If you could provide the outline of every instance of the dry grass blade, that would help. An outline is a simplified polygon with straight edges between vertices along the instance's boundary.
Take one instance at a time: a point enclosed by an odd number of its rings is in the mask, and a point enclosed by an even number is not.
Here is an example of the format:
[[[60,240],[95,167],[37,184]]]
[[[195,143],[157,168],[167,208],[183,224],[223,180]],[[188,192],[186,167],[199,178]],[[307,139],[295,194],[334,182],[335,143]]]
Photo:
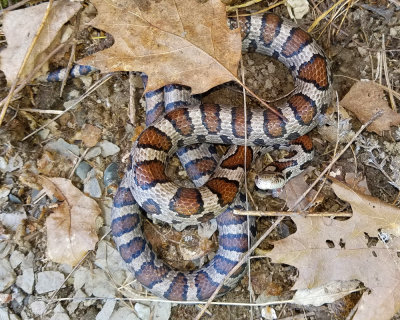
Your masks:
[[[351,217],[353,213],[349,212],[315,212],[293,211],[257,211],[247,210],[249,211],[241,210],[234,210],[233,213],[237,215],[243,215],[263,217],[278,217],[283,216],[288,217],[300,215],[310,217]]]

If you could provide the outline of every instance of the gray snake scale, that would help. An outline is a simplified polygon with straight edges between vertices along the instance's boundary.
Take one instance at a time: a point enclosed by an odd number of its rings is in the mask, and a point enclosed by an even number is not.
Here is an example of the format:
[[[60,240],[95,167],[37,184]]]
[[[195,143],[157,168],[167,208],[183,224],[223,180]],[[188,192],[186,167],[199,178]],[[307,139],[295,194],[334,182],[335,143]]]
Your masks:
[[[126,173],[115,196],[112,212],[112,234],[121,256],[137,280],[153,294],[171,300],[205,300],[211,295],[228,272],[236,265],[243,253],[248,250],[248,233],[247,218],[232,215],[232,208],[243,208],[243,197],[239,192],[244,174],[245,136],[245,121],[243,108],[209,104],[199,104],[192,106],[181,106],[166,113],[156,105],[147,114],[159,119],[145,129],[134,144]],[[291,72],[295,82],[295,90],[278,109],[286,121],[266,109],[254,108],[247,111],[247,145],[252,146],[266,146],[270,149],[288,146],[295,150],[296,156],[284,162],[277,162],[277,166],[288,177],[298,174],[309,163],[312,147],[309,138],[304,135],[315,127],[317,118],[329,105],[331,93],[331,77],[329,63],[323,52],[311,37],[305,31],[273,14],[265,14],[261,16],[250,16],[240,20],[243,42],[243,52],[253,51],[273,57],[283,63]],[[195,225],[217,216],[219,235],[219,248],[213,259],[199,270],[188,272],[175,271],[158,258],[143,235],[141,217],[141,208],[151,217],[176,225]],[[224,144],[233,145],[221,160],[215,170],[211,160],[198,159],[191,164],[210,175],[206,182],[197,188],[183,187],[173,182],[164,172],[169,157],[182,148],[197,143]],[[247,267],[243,265],[224,285],[220,293],[225,293],[236,285]],[[254,154],[250,147],[247,151],[247,166],[251,164]],[[230,21],[231,27],[235,25],[235,21]]]

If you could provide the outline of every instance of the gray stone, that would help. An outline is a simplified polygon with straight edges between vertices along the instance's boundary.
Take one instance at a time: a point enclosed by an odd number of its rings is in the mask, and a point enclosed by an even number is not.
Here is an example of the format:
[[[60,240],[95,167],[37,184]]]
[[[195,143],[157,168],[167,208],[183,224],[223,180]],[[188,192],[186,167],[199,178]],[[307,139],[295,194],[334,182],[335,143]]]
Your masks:
[[[80,288],[79,291],[78,289],[73,297],[75,299],[73,300],[68,304],[67,309],[68,313],[71,314],[77,309],[79,305],[83,300],[82,298],[88,297],[87,296]]]
[[[108,300],[107,300],[101,310],[97,315],[96,318],[96,320],[109,320],[113,312],[116,302],[116,300],[110,299]]]
[[[95,173],[95,169],[93,169],[88,173],[87,178],[88,176],[87,180],[84,183],[84,192],[90,195],[91,197],[96,198],[100,198],[102,194],[101,188],[99,183],[96,177]]]
[[[98,145],[101,149],[101,154],[104,158],[105,157],[116,154],[117,153],[120,151],[120,148],[116,145],[106,140],[104,140],[100,142],[99,141]]]
[[[86,179],[87,175],[92,169],[92,168],[87,162],[83,161],[78,165],[78,166],[76,170],[75,169],[75,174],[82,180]]]
[[[110,320],[122,320],[120,319],[129,320],[140,320],[136,315],[133,310],[130,309],[126,307],[122,307],[115,311],[111,316]]]
[[[34,273],[33,268],[28,268],[23,270],[23,274],[17,277],[16,283],[18,287],[19,287],[23,290],[28,294],[32,294],[33,290],[34,280]]]
[[[24,254],[17,250],[15,250],[11,253],[10,258],[10,263],[13,269],[14,269],[19,265],[21,264],[25,257]]]
[[[61,273],[57,271],[44,271],[37,274],[38,279],[36,284],[35,289],[38,294],[41,294],[49,292],[56,290],[60,288],[64,282],[64,275]]]
[[[100,147],[96,146],[96,147],[91,148],[87,153],[84,158],[84,159],[89,160],[94,158],[98,156],[102,153],[102,149]]]
[[[0,292],[4,291],[12,285],[13,285],[16,279],[16,275],[11,267],[11,266],[8,260],[3,259],[1,260],[0,261]]]
[[[33,313],[38,316],[42,315],[45,312],[46,308],[46,303],[43,301],[35,301],[30,304],[30,308],[32,312]]]
[[[153,315],[152,319],[155,320],[168,320],[170,317],[171,313],[172,303],[168,302],[154,302],[152,303],[153,309]]]
[[[44,150],[47,150],[54,151],[60,154],[66,158],[72,159],[73,160],[75,159],[74,155],[79,157],[79,148],[78,146],[67,143],[64,139],[60,138],[56,141],[52,141],[45,145]]]
[[[150,320],[150,316],[151,310],[149,306],[141,304],[142,303],[136,303],[134,307],[137,314],[141,320]]]
[[[25,257],[22,262],[21,264],[21,268],[23,269],[32,268],[34,267],[33,260],[34,262],[34,255],[32,251],[30,251]]]

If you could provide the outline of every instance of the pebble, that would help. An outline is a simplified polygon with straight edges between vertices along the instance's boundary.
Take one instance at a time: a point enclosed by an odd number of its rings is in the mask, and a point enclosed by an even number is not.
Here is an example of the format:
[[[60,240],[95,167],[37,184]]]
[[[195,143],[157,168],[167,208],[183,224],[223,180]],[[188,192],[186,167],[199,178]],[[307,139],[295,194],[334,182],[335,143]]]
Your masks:
[[[37,282],[35,288],[35,289],[38,294],[41,294],[49,292],[56,290],[60,288],[64,282],[64,275],[61,273],[57,271],[45,271],[37,274]]]
[[[19,155],[14,155],[16,156],[11,157],[7,163],[6,159],[4,157],[0,157],[0,171],[5,172],[12,172],[18,169],[22,168],[23,164],[23,160],[22,159]]]
[[[111,185],[112,184],[118,184],[120,180],[118,173],[118,164],[114,162],[113,162],[108,165],[104,172],[104,185],[107,187]]]
[[[113,279],[118,283],[122,283],[125,279],[128,271],[126,265],[121,258],[119,252],[108,242],[103,240],[98,243],[98,248],[96,254],[95,265],[97,266],[106,272],[113,275]]]
[[[134,308],[137,313],[137,314],[141,320],[150,320],[150,314],[151,310],[150,307],[139,303],[136,303]]]
[[[16,283],[18,287],[19,287],[28,294],[32,294],[33,290],[34,280],[34,273],[33,268],[29,268],[24,270],[23,269],[23,273],[17,277]]]
[[[48,128],[45,128],[41,130],[38,133],[38,135],[40,139],[40,140],[44,141],[43,140],[47,139],[48,135],[49,137],[50,131]]]
[[[33,264],[34,256],[33,252],[30,251],[25,257],[21,264],[21,268],[24,269],[29,268],[33,268],[34,265]]]
[[[96,198],[100,198],[102,195],[102,193],[100,185],[96,177],[95,169],[92,169],[87,175],[87,179],[84,184],[84,193],[86,193],[90,195],[91,197]]]
[[[172,303],[168,302],[154,302],[152,303],[153,309],[153,315],[152,319],[155,320],[168,320],[170,317],[171,313]]]
[[[74,160],[75,159],[74,155],[78,157],[79,155],[79,148],[78,146],[67,143],[64,139],[60,138],[56,141],[52,141],[45,145],[44,150],[47,150],[54,151],[60,154],[66,158]]]
[[[134,311],[126,307],[122,307],[112,313],[110,320],[122,320],[120,319],[129,320],[141,320],[135,315]]]
[[[14,269],[20,264],[21,264],[25,257],[24,254],[17,250],[15,250],[11,253],[10,258],[10,263],[12,268]]]
[[[78,290],[77,290],[73,297],[73,300],[68,304],[67,309],[68,313],[71,314],[76,310],[81,302],[84,301],[82,298],[86,298],[88,296],[80,289]]]
[[[23,221],[27,219],[27,216],[25,212],[17,211],[13,211],[15,212],[7,213],[0,213],[0,221],[3,225],[5,227],[12,230],[12,231],[16,231],[22,222]]]
[[[104,140],[100,142],[99,141],[98,145],[101,149],[101,155],[104,157],[110,156],[115,154],[119,152],[120,150],[120,148],[116,145],[106,140]]]
[[[78,165],[78,166],[75,171],[75,173],[81,180],[85,180],[87,176],[87,175],[92,168],[87,162],[83,161]]]
[[[16,279],[16,275],[11,266],[8,260],[4,259],[0,260],[0,292],[4,291],[12,285],[13,285]]]
[[[8,198],[12,203],[19,204],[23,204],[23,202],[16,196],[10,193],[8,197]]]
[[[30,304],[30,308],[33,313],[38,316],[42,315],[45,312],[46,308],[46,303],[43,301],[35,301]]]
[[[84,158],[85,160],[89,160],[94,158],[98,156],[102,153],[102,149],[100,147],[96,146],[96,147],[91,148],[86,154]]]
[[[114,310],[116,302],[115,300],[110,299],[108,300],[107,300],[99,313],[97,314],[96,319],[97,320],[109,320]]]
[[[49,319],[52,320],[69,320],[70,318],[66,313],[63,307],[59,304],[58,304],[54,310],[54,315]]]
[[[5,186],[1,186],[0,189],[0,198],[4,198],[8,197],[8,196],[10,193],[11,189],[9,187]]]

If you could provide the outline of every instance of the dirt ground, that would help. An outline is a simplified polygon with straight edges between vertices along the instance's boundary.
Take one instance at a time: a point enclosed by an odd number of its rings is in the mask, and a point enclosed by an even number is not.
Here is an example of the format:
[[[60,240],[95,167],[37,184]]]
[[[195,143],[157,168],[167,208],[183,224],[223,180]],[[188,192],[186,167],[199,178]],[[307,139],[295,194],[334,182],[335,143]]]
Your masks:
[[[108,232],[110,221],[109,214],[116,172],[120,178],[125,170],[127,157],[140,125],[144,126],[143,87],[139,74],[117,73],[69,112],[65,113],[43,132],[22,141],[22,139],[55,115],[38,112],[20,111],[24,109],[64,110],[67,102],[82,95],[90,84],[100,78],[99,74],[68,81],[60,98],[60,83],[34,83],[26,87],[11,104],[0,132],[0,157],[9,164],[15,159],[16,170],[0,172],[0,187],[7,185],[10,196],[0,203],[1,215],[16,213],[24,214],[23,226],[10,231],[0,223],[0,257],[11,261],[12,252],[17,251],[26,259],[29,253],[33,254],[32,266],[36,285],[39,272],[56,271],[62,273],[66,279],[63,287],[54,294],[54,289],[39,295],[37,287],[28,294],[16,283],[0,294],[2,313],[7,312],[9,319],[94,319],[103,307],[107,299],[87,299],[101,295],[84,293],[80,301],[76,284],[75,269],[52,262],[46,255],[46,236],[45,221],[50,212],[49,205],[53,199],[46,197],[38,199],[39,188],[31,178],[37,174],[71,179],[74,185],[81,190],[91,190],[88,181],[72,174],[78,158],[62,155],[45,147],[60,138],[82,150],[86,148],[83,143],[85,132],[84,126],[89,124],[101,130],[101,139],[119,147],[119,152],[106,156],[97,155],[87,161],[92,167],[102,192],[96,199],[103,211],[98,233],[110,247],[115,246]],[[385,38],[388,72],[393,90],[400,92],[400,7],[382,1],[359,1],[350,8],[339,28],[342,19],[337,19],[323,31],[326,21],[322,21],[313,34],[332,61],[334,86],[340,101],[358,79],[375,79],[377,54],[381,52],[383,34]],[[251,258],[250,277],[245,276],[238,287],[215,301],[226,302],[237,302],[238,306],[212,305],[204,319],[262,319],[263,307],[250,308],[239,304],[250,301],[249,281],[256,301],[287,300],[293,296],[292,288],[297,276],[297,269],[287,265],[273,264],[267,257]],[[253,53],[243,55],[246,84],[265,100],[274,100],[291,91],[293,82],[286,68],[272,59]],[[359,151],[356,144],[353,149],[346,151],[333,167],[331,171],[356,172],[364,176],[371,194],[381,200],[399,206],[399,191],[383,172],[366,161],[366,152]],[[345,319],[357,303],[363,291],[349,295],[335,302],[318,307],[284,304],[271,305],[278,319]],[[307,181],[312,182],[330,162],[334,153],[335,143],[327,139],[317,128],[311,134],[315,149],[314,168]],[[242,88],[233,83],[228,83],[202,95],[203,101],[243,106]],[[156,227],[156,232],[167,239],[155,245],[167,261],[184,268],[194,268],[194,263],[177,261],[177,249],[169,247],[183,239],[166,227]],[[377,141],[377,152],[385,152],[390,160],[397,155],[394,146],[400,138],[396,136],[396,128],[382,136],[364,131],[361,139]],[[131,297],[135,294],[145,295],[139,285],[130,279],[118,285],[113,278],[108,283],[115,291],[104,291],[111,298]],[[262,244],[256,253],[259,257],[264,251],[272,248],[271,241],[283,238],[296,231],[296,226],[288,217]],[[328,184],[321,188],[323,202],[318,204],[317,211],[334,211],[347,206],[334,195]],[[285,201],[255,192],[253,196],[259,210],[285,210]],[[84,56],[100,45],[89,38],[98,31],[89,28],[79,36],[78,56]],[[172,305],[170,319],[192,319],[199,311],[198,306]],[[98,253],[92,251],[78,267],[92,272],[98,268]],[[257,218],[257,231],[259,235],[269,228],[276,218]],[[316,9],[298,22],[306,30],[320,13]],[[132,301],[118,301],[114,309],[128,308],[139,314]],[[4,76],[0,74],[0,99],[6,97],[8,90]],[[45,301],[47,309],[41,316],[35,313],[35,301]],[[130,122],[128,108],[131,97],[136,111],[135,123]],[[355,131],[362,125],[352,115],[349,127]],[[396,167],[388,168],[389,160],[385,172],[396,182]],[[279,15],[289,17],[285,7],[280,6],[273,11]],[[15,278],[23,273],[23,263],[14,267]],[[317,8],[324,12],[334,1],[325,1]],[[65,65],[68,60],[67,56],[54,62],[54,67]],[[207,248],[212,252],[217,246],[213,235]],[[249,107],[258,104],[250,97],[246,97]],[[335,106],[331,105],[331,119],[336,119]],[[115,163],[117,170],[105,171],[111,163]],[[253,171],[249,175],[249,186],[251,191]],[[263,9],[262,3],[252,9]],[[392,15],[388,18],[378,14],[383,13]],[[75,301],[61,299],[76,297]],[[344,146],[344,141],[339,143],[339,148]],[[399,313],[392,319],[400,319]],[[131,314],[127,319],[135,319]],[[133,284],[127,289],[127,283]]]

